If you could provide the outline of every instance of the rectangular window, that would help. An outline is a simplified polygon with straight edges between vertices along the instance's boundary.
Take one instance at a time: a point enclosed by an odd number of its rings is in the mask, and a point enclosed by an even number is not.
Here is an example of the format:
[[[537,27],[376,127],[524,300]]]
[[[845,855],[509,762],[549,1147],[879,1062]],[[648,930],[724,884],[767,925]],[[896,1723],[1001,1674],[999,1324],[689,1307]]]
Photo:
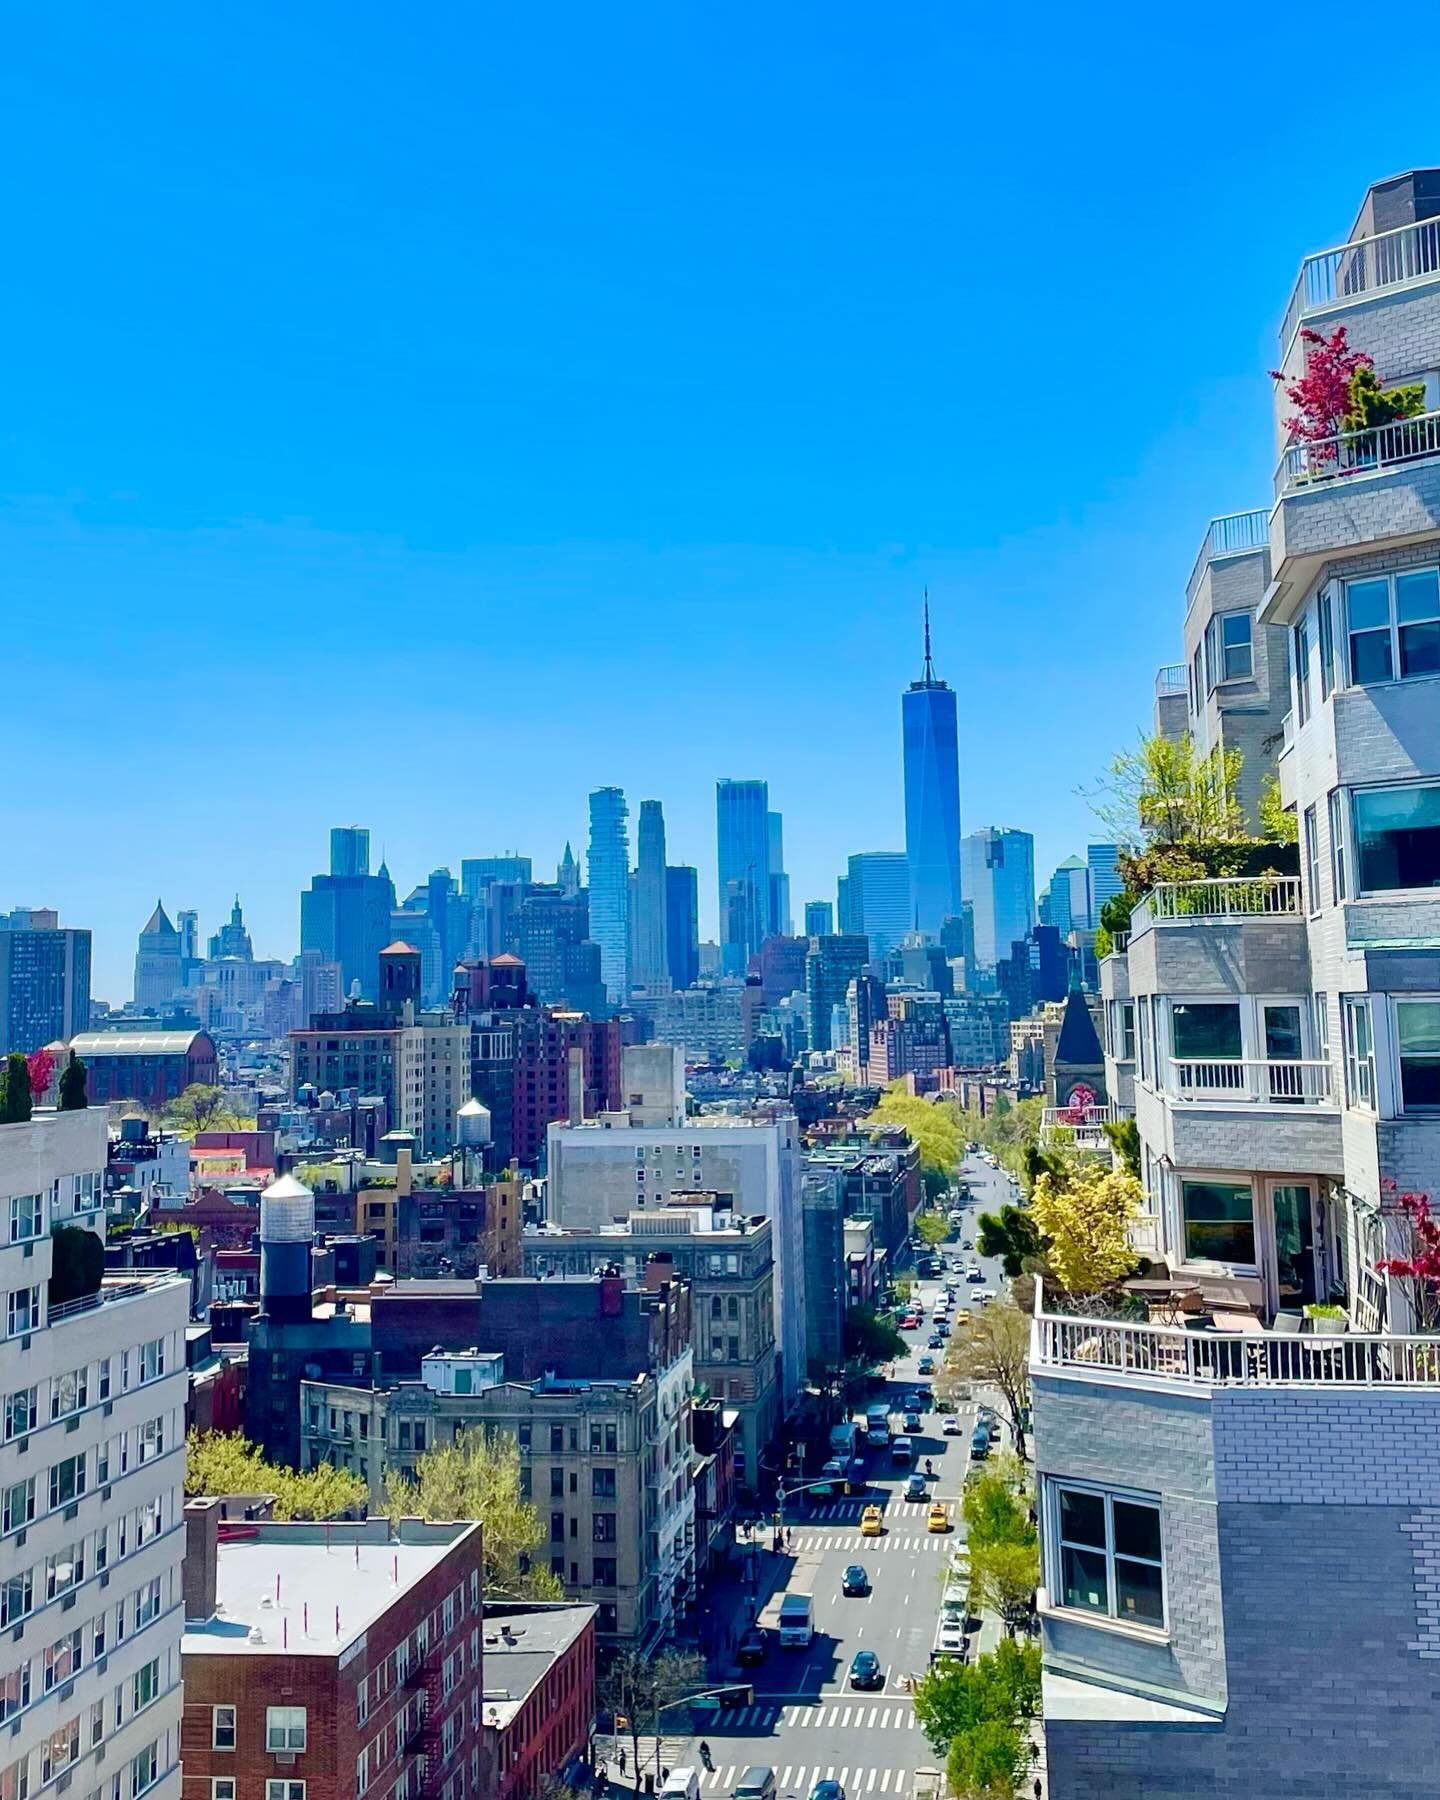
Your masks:
[[[236,1747],[236,1707],[228,1705],[212,1706],[212,1749],[224,1751],[233,1751]]]
[[[592,1498],[614,1498],[616,1494],[616,1472],[614,1468],[604,1467],[592,1468]]]
[[[81,1735],[80,1716],[63,1724],[42,1741],[41,1768],[42,1783],[52,1781],[81,1755]]]
[[[158,1657],[145,1665],[134,1675],[132,1694],[132,1714],[137,1713],[155,1701],[160,1691],[160,1663]]]
[[[1051,1487],[1057,1567],[1054,1576],[1060,1605],[1157,1629],[1165,1626],[1164,1565],[1159,1506],[1157,1502],[1058,1482]]]
[[[48,1555],[45,1564],[45,1590],[47,1600],[53,1600],[62,1596],[85,1579],[85,1542],[81,1540]]]
[[[86,1483],[85,1457],[82,1453],[64,1459],[52,1466],[49,1472],[49,1505],[52,1510],[67,1505],[84,1494]]]
[[[1391,680],[1394,673],[1391,637],[1389,581],[1383,578],[1346,583],[1345,595],[1351,682],[1357,685]]]
[[[612,1543],[617,1540],[616,1523],[617,1515],[613,1513],[598,1512],[592,1515],[592,1540],[598,1543]]]
[[[1198,1180],[1182,1180],[1181,1186],[1186,1258],[1255,1266],[1256,1260],[1253,1195],[1249,1184]]]
[[[27,1570],[20,1574],[10,1576],[0,1583],[0,1627],[10,1626],[28,1616],[33,1606],[33,1571]]]
[[[550,1514],[550,1541],[555,1542],[563,1541],[564,1537],[565,1516],[563,1512],[555,1511]]]
[[[1210,1003],[1173,1002],[1171,1006],[1171,1029],[1174,1056],[1180,1060],[1230,1060],[1242,1057],[1242,1032],[1240,1010],[1237,1004],[1220,1002]]]
[[[1306,808],[1303,817],[1303,840],[1306,870],[1306,888],[1307,910],[1312,915],[1318,913],[1321,907],[1320,882],[1321,859],[1318,832],[1318,818],[1316,804]]]
[[[1337,788],[1329,793],[1328,812],[1331,842],[1332,879],[1334,899],[1337,904],[1347,898],[1347,873],[1345,857],[1344,818],[1345,809],[1342,790]]]
[[[88,1397],[88,1367],[83,1367],[57,1376],[52,1383],[50,1416],[53,1421],[86,1408]]]
[[[1333,602],[1331,592],[1327,589],[1319,598],[1317,611],[1318,621],[1318,642],[1322,701],[1328,697],[1335,683]]]
[[[1422,785],[1357,791],[1353,798],[1357,893],[1430,888],[1440,885],[1440,784]]]
[[[1133,1001],[1120,1001],[1120,1034],[1119,1053],[1121,1060],[1134,1061],[1136,1050],[1135,1011]]]
[[[30,1662],[26,1661],[10,1674],[0,1678],[0,1722],[10,1719],[30,1704]]]
[[[1253,673],[1252,634],[1252,617],[1247,610],[1218,615],[1214,623],[1218,626],[1219,662],[1218,675],[1221,681],[1249,679]]]
[[[1296,728],[1300,728],[1308,721],[1310,714],[1311,691],[1310,650],[1308,623],[1303,617],[1293,628]]]
[[[563,1467],[552,1467],[550,1473],[550,1497],[555,1498],[560,1498],[564,1496],[565,1483]]]
[[[82,1630],[76,1628],[63,1636],[43,1652],[43,1687],[45,1694],[72,1679],[83,1662]]]
[[[14,1438],[25,1435],[35,1428],[37,1417],[37,1389],[33,1386],[8,1395],[4,1405],[4,1438],[7,1442]]]
[[[596,1557],[592,1564],[592,1584],[597,1587],[615,1587],[617,1579],[617,1564],[615,1559]]]
[[[40,1323],[40,1290],[38,1284],[11,1291],[8,1296],[7,1317],[7,1334],[12,1337],[36,1330]]]
[[[1394,580],[1394,596],[1400,673],[1402,678],[1440,673],[1440,573],[1433,569],[1396,573]]]
[[[210,1781],[210,1792],[211,1800],[236,1800],[236,1777],[212,1777]]]
[[[130,1767],[132,1800],[146,1791],[157,1782],[160,1770],[157,1739],[132,1758]]]
[[[1405,1112],[1440,1110],[1440,999],[1396,1000],[1396,1012],[1401,1101]]]
[[[32,1476],[5,1489],[0,1504],[0,1526],[6,1534],[21,1528],[35,1517],[35,1478]]]
[[[10,1243],[34,1240],[43,1232],[43,1199],[40,1193],[12,1196],[10,1203]]]
[[[272,1753],[297,1753],[305,1751],[307,1738],[307,1715],[304,1707],[268,1707],[266,1714],[266,1749]]]

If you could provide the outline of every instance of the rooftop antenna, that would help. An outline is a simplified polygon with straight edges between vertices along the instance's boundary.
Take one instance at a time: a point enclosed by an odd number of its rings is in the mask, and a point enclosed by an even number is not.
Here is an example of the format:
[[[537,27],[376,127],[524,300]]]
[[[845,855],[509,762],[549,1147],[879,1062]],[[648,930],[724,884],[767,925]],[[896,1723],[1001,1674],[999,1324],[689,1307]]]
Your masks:
[[[931,685],[934,680],[931,651],[930,626],[928,603],[928,585],[924,590],[924,658],[923,681],[926,686]]]

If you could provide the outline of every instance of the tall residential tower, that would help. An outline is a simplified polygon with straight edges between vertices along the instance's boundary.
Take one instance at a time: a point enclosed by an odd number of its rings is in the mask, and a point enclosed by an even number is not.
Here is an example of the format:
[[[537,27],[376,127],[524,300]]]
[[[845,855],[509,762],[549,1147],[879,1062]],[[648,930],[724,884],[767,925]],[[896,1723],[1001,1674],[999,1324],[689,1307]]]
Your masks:
[[[627,821],[628,809],[621,789],[607,786],[592,792],[589,798],[590,822],[588,861],[590,936],[600,947],[602,978],[609,1001],[616,1006],[626,999],[629,983],[629,893],[630,877]]]
[[[717,782],[717,835],[720,938],[723,968],[726,974],[744,975],[751,957],[774,928],[771,920],[770,857],[771,828],[766,781],[722,779]]]

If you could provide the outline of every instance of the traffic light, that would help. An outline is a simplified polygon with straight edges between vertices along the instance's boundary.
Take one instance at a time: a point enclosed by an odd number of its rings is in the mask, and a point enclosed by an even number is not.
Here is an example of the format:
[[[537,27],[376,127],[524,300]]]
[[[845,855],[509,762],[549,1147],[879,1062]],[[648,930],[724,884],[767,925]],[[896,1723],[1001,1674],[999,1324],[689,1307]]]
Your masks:
[[[630,1730],[630,1720],[628,1716],[616,1713],[614,1723],[616,1734]]]

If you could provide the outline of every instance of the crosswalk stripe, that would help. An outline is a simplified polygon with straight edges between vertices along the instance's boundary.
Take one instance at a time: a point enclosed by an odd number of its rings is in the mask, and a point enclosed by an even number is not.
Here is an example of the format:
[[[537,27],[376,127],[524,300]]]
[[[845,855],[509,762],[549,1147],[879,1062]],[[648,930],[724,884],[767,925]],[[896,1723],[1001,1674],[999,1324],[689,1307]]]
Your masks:
[[[790,1784],[791,1769],[787,1766],[781,1775],[780,1784],[781,1788],[788,1788]]]
[[[831,1708],[830,1714],[828,1720],[826,1721],[827,1725],[832,1726],[836,1725],[840,1709],[838,1706]]]

